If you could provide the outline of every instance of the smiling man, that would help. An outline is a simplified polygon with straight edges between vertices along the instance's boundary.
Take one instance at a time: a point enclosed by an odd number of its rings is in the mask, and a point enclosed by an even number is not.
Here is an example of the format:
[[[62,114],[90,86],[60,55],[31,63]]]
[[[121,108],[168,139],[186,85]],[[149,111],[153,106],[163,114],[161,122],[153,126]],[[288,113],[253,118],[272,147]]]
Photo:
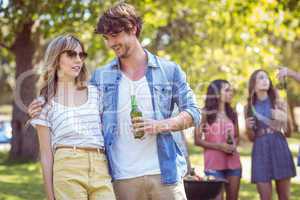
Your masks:
[[[193,92],[186,81],[185,74],[176,63],[157,57],[142,47],[139,38],[142,28],[142,21],[132,5],[121,3],[109,9],[101,16],[97,25],[96,32],[102,35],[108,47],[115,52],[116,58],[111,62],[95,71],[92,77],[91,84],[96,85],[103,93],[103,113],[102,118],[106,152],[117,198],[123,200],[161,200],[186,199],[182,178],[186,172],[186,162],[183,155],[173,137],[171,133],[199,124],[200,116]],[[136,98],[137,105],[143,114],[142,118],[131,119],[130,115],[132,95]],[[141,139],[134,139],[134,132],[144,132],[145,136]],[[179,114],[174,117],[171,115],[176,105],[179,109]]]

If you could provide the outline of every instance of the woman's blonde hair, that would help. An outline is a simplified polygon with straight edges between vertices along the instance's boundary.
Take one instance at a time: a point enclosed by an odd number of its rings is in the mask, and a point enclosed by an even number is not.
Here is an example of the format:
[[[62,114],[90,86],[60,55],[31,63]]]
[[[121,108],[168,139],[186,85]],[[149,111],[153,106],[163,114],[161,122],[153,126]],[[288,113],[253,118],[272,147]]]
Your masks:
[[[83,44],[73,35],[68,34],[66,35],[61,35],[53,39],[49,44],[46,50],[44,57],[44,61],[46,72],[42,76],[40,91],[40,96],[44,97],[45,100],[45,104],[50,101],[51,98],[54,97],[57,91],[58,78],[59,60],[62,52],[66,50],[74,50],[79,44],[81,47],[83,52],[85,52]],[[75,83],[77,87],[77,89],[81,90],[86,88],[87,84],[88,74],[87,69],[84,63],[79,74],[75,79]]]

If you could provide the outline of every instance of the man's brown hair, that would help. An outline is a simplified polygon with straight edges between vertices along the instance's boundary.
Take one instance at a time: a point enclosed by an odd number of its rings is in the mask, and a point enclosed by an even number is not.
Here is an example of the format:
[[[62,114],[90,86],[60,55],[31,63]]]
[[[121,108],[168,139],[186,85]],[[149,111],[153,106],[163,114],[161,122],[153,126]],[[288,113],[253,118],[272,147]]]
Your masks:
[[[112,7],[105,12],[100,18],[97,25],[95,32],[101,34],[107,34],[118,33],[122,31],[124,31],[128,33],[131,32],[136,26],[136,37],[138,38],[140,34],[142,27],[142,20],[137,14],[134,7],[131,5],[122,2]]]

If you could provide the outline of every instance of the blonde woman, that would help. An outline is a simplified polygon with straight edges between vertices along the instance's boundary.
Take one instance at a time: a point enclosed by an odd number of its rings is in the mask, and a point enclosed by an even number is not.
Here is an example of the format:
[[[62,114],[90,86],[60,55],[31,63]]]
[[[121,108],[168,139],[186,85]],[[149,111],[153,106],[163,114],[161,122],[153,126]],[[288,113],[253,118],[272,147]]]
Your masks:
[[[75,199],[105,199],[110,200],[115,199],[108,170],[106,158],[104,151],[104,141],[101,131],[101,122],[100,118],[101,108],[100,93],[95,86],[87,85],[87,70],[85,66],[84,61],[87,55],[81,42],[75,37],[71,35],[64,35],[57,37],[50,42],[45,54],[45,62],[47,70],[43,77],[43,85],[40,91],[40,95],[44,100],[41,113],[31,121],[31,124],[36,127],[40,145],[41,163],[43,171],[43,176],[48,200]],[[35,101],[29,107],[33,106],[39,102]]]

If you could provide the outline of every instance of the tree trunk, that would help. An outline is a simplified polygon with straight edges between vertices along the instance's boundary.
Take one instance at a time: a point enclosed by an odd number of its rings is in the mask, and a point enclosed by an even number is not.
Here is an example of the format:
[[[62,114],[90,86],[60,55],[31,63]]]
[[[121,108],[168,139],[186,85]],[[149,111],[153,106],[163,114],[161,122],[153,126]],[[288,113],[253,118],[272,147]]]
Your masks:
[[[12,137],[10,154],[9,159],[15,161],[36,161],[38,157],[38,151],[39,153],[37,135],[32,127],[26,128],[24,126],[28,118],[27,114],[25,109],[20,106],[20,103],[27,106],[31,102],[35,96],[35,83],[37,79],[35,75],[26,76],[23,81],[19,81],[20,76],[29,70],[33,69],[33,58],[35,50],[34,43],[31,38],[31,31],[33,23],[33,20],[23,24],[22,27],[21,32],[17,33],[16,38],[12,47],[12,50],[15,56],[16,64],[16,87],[21,89],[15,91],[13,107],[12,120]],[[19,95],[20,99],[15,97]]]

